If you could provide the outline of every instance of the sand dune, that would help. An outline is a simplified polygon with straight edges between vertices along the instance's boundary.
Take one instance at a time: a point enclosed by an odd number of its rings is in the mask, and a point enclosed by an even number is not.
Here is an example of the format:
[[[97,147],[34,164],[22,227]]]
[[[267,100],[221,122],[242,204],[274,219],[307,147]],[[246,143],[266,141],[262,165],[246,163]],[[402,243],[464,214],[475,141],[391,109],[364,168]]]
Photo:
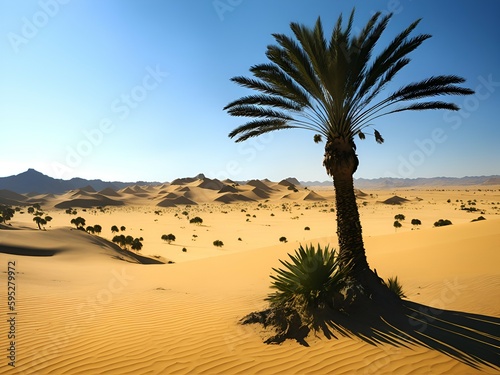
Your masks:
[[[102,195],[97,194],[88,197],[90,198],[77,198],[63,201],[54,205],[55,208],[63,209],[76,207],[87,208],[103,206],[120,206],[124,204],[122,200],[114,200]]]
[[[309,200],[312,201],[321,201],[326,200],[326,199],[317,193],[313,191],[311,191],[302,199],[307,201]]]
[[[97,191],[92,187],[93,186],[88,185],[82,188],[79,189],[86,192],[94,193]]]
[[[400,205],[405,203],[409,201],[409,200],[398,196],[394,196],[392,197],[387,199],[381,202],[381,203],[385,204],[394,205]]]
[[[237,193],[238,191],[239,190],[234,187],[229,185],[225,185],[217,192],[221,194],[224,193]]]
[[[217,202],[227,203],[242,202],[248,202],[255,201],[255,200],[243,194],[231,193],[226,193],[214,199]]]
[[[248,313],[266,307],[264,299],[269,292],[271,270],[301,243],[335,244],[335,216],[331,190],[299,188],[297,193],[266,182],[268,201],[249,201],[248,195],[262,188],[251,184],[238,186],[238,193],[199,188],[198,180],[189,182],[182,193],[171,185],[147,189],[147,198],[125,193],[120,198],[124,206],[108,206],[106,210],[78,209],[78,215],[85,217],[88,225],[100,224],[104,228],[100,237],[67,227],[74,216],[53,207],[70,196],[63,195],[48,198],[48,205],[41,207],[54,218],[45,231],[37,230],[31,215],[16,213],[11,225],[0,224],[0,259],[16,261],[19,308],[16,369],[0,365],[0,374],[86,374],[91,373],[182,374],[496,374],[500,372],[500,252],[500,188],[467,188],[378,191],[368,191],[360,210],[369,264],[384,278],[397,275],[409,299],[400,310],[383,309],[361,311],[349,317],[339,316],[323,330],[304,339],[308,347],[293,341],[271,346],[263,344],[264,331],[257,325],[239,325],[239,320]],[[125,235],[144,236],[144,247],[139,254],[124,253],[111,242],[111,225],[126,226]],[[195,195],[197,205],[156,208],[162,199],[186,198],[185,193]],[[403,205],[376,204],[395,195],[409,201]],[[155,262],[154,254],[175,264],[141,264],[140,255]],[[433,222],[439,218],[450,219],[454,225],[434,229]],[[176,234],[177,240],[170,245],[160,240],[161,235],[170,232]],[[397,232],[392,225],[396,214],[408,217]],[[189,217],[203,217],[203,225],[189,224]],[[310,193],[327,199],[322,201],[304,200]],[[422,225],[415,227],[410,224],[411,217],[421,219]],[[211,245],[217,238],[225,243],[221,249]],[[462,204],[480,210],[471,212],[461,209]],[[177,197],[168,198],[159,193],[162,189]],[[280,198],[287,194],[296,194],[297,200]],[[278,242],[279,236],[287,236],[288,244]],[[486,217],[484,221],[470,222],[479,215]]]
[[[240,185],[230,181],[223,182],[218,179],[200,178],[186,178],[174,180],[171,184],[164,184],[156,186],[146,186],[132,185],[118,191],[109,188],[96,192],[90,187],[71,191],[57,195],[38,195],[28,198],[27,194],[17,194],[10,192],[0,193],[0,200],[11,205],[20,205],[24,202],[30,204],[37,203],[58,208],[76,207],[85,208],[100,206],[114,206],[122,204],[128,206],[149,206],[152,200],[160,200],[160,207],[172,207],[180,205],[206,204],[222,202],[236,202],[274,200],[286,199],[291,200],[297,199],[316,200],[328,199],[330,193],[324,195],[324,191],[312,192],[301,188],[297,189],[294,185],[284,179],[281,183],[275,183],[268,180],[252,180],[245,184]],[[292,191],[296,191],[295,195]]]
[[[116,191],[110,188],[106,188],[100,191],[99,190],[99,194],[112,197],[120,197],[121,195]]]

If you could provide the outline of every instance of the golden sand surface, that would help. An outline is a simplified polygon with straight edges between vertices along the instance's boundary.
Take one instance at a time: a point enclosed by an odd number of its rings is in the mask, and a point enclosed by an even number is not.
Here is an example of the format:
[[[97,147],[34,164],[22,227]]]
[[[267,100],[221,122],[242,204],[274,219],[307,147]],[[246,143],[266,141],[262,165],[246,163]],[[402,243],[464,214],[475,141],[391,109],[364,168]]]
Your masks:
[[[308,346],[289,340],[279,345],[265,345],[262,326],[238,324],[245,314],[265,308],[272,270],[301,244],[337,245],[333,188],[318,187],[291,187],[265,180],[246,185],[195,180],[157,186],[135,186],[116,192],[72,191],[59,196],[31,196],[53,220],[40,231],[26,210],[16,213],[8,229],[0,229],[1,338],[2,356],[0,374],[459,374],[500,373],[500,186],[421,188],[357,192],[368,264],[384,279],[397,275],[406,293],[405,311],[362,312],[339,324],[336,331],[311,333],[305,340]],[[127,227],[123,234],[143,238],[142,256],[174,262],[170,264],[143,264],[110,242],[112,225]],[[15,368],[8,365],[7,283],[9,262],[15,262]],[[81,215],[88,225],[100,224],[103,229],[99,236],[76,230],[69,220]],[[440,219],[449,219],[454,225],[434,228],[433,223]],[[399,230],[393,226],[395,214],[406,215]],[[162,235],[172,233],[176,238],[170,245],[161,239]],[[201,225],[188,222],[196,215],[204,220]],[[67,206],[77,210],[76,216],[65,213]],[[421,226],[410,225],[412,218],[421,220]],[[382,203],[388,199],[399,201],[400,205]],[[224,242],[222,247],[213,246],[215,239]],[[122,205],[108,206],[110,199]],[[470,222],[482,215],[486,220]],[[103,209],[95,207],[98,200]]]

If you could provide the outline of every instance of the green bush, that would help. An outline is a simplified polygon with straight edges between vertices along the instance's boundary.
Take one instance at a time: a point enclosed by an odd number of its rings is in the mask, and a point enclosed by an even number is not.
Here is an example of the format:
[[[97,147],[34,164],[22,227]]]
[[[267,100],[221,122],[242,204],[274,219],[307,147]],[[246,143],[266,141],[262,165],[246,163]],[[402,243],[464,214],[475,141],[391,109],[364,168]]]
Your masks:
[[[201,225],[203,223],[203,219],[197,216],[197,217],[192,218],[189,222],[193,224],[196,224]]]
[[[215,240],[213,243],[214,246],[218,247],[222,247],[224,245],[222,241],[218,240]]]
[[[394,219],[398,221],[404,221],[405,219],[405,215],[401,214],[398,214],[394,216]]]
[[[411,224],[416,226],[421,225],[421,220],[417,219],[412,219],[411,222]]]
[[[165,241],[169,244],[174,241],[176,240],[176,239],[175,235],[174,235],[170,233],[171,234],[165,235],[167,234],[163,234],[161,237],[161,239]]]
[[[486,220],[486,218],[482,216],[480,216],[477,218],[470,221],[473,222],[474,222]]]
[[[450,220],[446,219],[440,219],[434,223],[434,227],[439,227],[443,226],[452,225],[452,222]]]
[[[327,246],[323,250],[318,243],[317,249],[312,245],[300,246],[293,255],[289,254],[291,262],[280,260],[285,269],[272,268],[276,275],[270,275],[272,281],[271,288],[277,290],[265,299],[271,303],[271,308],[291,308],[307,321],[311,318],[312,309],[325,306],[333,307],[334,301],[345,287],[346,274],[340,267],[336,253]]]
[[[391,291],[395,294],[400,298],[406,298],[406,296],[403,291],[402,285],[399,282],[397,276],[393,278],[389,278],[386,284],[386,285],[390,291]]]

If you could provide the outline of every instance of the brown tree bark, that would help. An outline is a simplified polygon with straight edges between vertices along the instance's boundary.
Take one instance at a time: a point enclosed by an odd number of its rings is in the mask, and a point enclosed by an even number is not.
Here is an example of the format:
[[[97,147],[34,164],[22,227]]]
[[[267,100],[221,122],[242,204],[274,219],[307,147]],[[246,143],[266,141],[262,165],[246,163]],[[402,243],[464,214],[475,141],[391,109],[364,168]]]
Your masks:
[[[353,175],[358,165],[358,160],[355,150],[355,146],[353,140],[328,139],[325,149],[324,165],[329,175],[333,177],[333,182],[335,190],[337,225],[337,231],[339,246],[339,261],[345,266],[349,266],[349,276],[365,289],[369,296],[377,295],[385,299],[389,290],[383,285],[379,278],[369,267],[366,256],[362,235],[362,228],[359,215],[354,188]]]

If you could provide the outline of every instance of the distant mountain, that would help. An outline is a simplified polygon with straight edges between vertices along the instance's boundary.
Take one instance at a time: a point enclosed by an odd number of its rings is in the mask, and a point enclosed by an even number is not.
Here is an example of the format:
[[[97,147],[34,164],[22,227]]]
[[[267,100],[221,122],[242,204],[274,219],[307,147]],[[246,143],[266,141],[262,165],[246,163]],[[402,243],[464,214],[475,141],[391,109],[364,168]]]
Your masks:
[[[430,187],[437,186],[453,186],[490,185],[500,185],[500,176],[496,175],[494,176],[469,176],[460,178],[448,177],[422,178],[408,179],[410,178],[387,178],[367,179],[361,178],[353,180],[355,187],[359,189],[380,189],[403,188],[420,186],[426,186]],[[333,181],[305,181],[307,182],[300,181],[301,185],[306,186],[331,186]]]
[[[34,193],[45,194],[49,193],[54,194],[60,194],[70,190],[90,187],[97,191],[109,188],[116,190],[124,188],[130,185],[140,184],[142,185],[155,184],[148,182],[135,182],[131,183],[123,182],[106,182],[99,179],[91,180],[80,178],[75,178],[68,180],[56,179],[43,174],[33,169],[28,169],[27,171],[16,175],[0,178],[0,189],[9,190],[19,194]]]
[[[7,190],[20,194],[36,193],[39,194],[60,194],[70,190],[79,189],[92,189],[95,191],[101,191],[105,189],[111,189],[115,191],[134,185],[160,185],[160,182],[147,182],[143,181],[129,182],[121,182],[117,181],[107,182],[99,179],[89,180],[81,178],[73,178],[69,180],[56,179],[41,173],[33,169],[28,169],[27,171],[16,175],[5,177],[0,177],[0,190]],[[381,189],[404,188],[419,186],[443,186],[500,185],[500,175],[483,176],[456,178],[446,177],[405,179],[399,178],[355,179],[354,184],[357,189]],[[299,181],[293,177],[289,177],[281,182],[298,186],[332,186],[332,181]],[[201,173],[194,177],[180,178],[172,181],[171,185],[180,185],[199,180],[203,180],[206,184],[215,181],[207,178]],[[245,184],[249,181],[237,181],[238,184]],[[220,188],[219,184],[213,188]]]

